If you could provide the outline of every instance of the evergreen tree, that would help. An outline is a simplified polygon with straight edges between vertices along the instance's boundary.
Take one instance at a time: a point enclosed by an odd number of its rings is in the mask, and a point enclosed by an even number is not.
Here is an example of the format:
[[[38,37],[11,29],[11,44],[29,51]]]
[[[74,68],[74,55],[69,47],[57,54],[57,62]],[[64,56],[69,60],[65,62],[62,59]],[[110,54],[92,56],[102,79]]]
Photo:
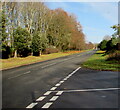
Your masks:
[[[40,53],[46,48],[48,41],[46,37],[44,36],[45,35],[38,32],[37,32],[35,33],[34,33],[32,41],[32,48],[33,54],[34,56],[38,56],[42,54]]]
[[[13,34],[14,36],[14,47],[17,53],[17,55],[24,57],[29,55],[30,53],[30,49],[31,39],[30,34],[27,30],[20,27],[19,26],[16,30],[15,29]]]

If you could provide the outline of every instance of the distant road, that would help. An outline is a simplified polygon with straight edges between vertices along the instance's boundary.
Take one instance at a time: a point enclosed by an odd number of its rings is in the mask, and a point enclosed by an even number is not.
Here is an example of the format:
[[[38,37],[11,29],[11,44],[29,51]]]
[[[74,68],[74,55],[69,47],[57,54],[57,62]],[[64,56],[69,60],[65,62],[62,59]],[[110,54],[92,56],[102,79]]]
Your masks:
[[[92,100],[97,103],[99,103],[97,101],[103,100],[104,105],[103,106],[104,107],[108,107],[109,106],[115,108],[118,106],[117,97],[117,93],[118,89],[117,84],[117,72],[101,72],[93,70],[85,69],[80,67],[80,64],[84,62],[88,58],[96,52],[94,49],[93,51],[89,51],[81,53],[63,57],[38,63],[6,70],[4,70],[2,74],[3,76],[3,89],[2,100],[3,108],[35,108],[33,107],[40,108],[62,108],[60,107],[67,108],[79,108],[84,107],[82,108],[89,107],[93,107],[94,104],[90,101]],[[101,90],[97,89],[99,90],[93,94],[94,93],[89,91],[92,89],[92,91],[96,91],[97,88],[100,88]],[[100,96],[103,99],[99,99],[99,95],[98,92],[101,92]],[[101,104],[96,104],[96,107],[102,106]],[[107,89],[105,90],[101,91],[103,90],[101,89]],[[111,98],[113,95],[113,99]],[[111,92],[106,92],[109,91]],[[107,96],[105,95],[108,94]]]

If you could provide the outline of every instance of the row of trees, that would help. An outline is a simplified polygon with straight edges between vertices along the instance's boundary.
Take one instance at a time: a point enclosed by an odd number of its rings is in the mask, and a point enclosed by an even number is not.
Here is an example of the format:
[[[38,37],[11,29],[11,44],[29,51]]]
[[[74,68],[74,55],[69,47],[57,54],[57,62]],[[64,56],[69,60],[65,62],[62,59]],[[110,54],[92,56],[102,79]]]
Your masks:
[[[111,36],[113,37],[107,36],[105,36],[104,40],[103,38],[103,42],[102,40],[98,46],[98,48],[100,48],[102,50],[106,50],[107,52],[113,50],[120,50],[120,25],[118,24],[119,25],[115,25],[110,28],[113,28],[116,32]]]
[[[86,43],[85,40],[85,36],[83,32],[82,31],[82,27],[80,23],[78,23],[75,16],[71,14],[69,14],[63,10],[59,8],[60,9],[51,10],[42,2],[28,2],[24,3],[20,2],[3,2],[0,4],[2,8],[0,10],[0,28],[2,37],[1,40],[0,44],[1,48],[0,52],[2,53],[2,58],[6,58],[13,57],[22,56],[24,57],[32,54],[36,56],[38,56],[44,51],[48,48],[56,49],[60,51],[70,50],[77,49],[77,50],[88,49],[85,47],[93,48],[93,44],[91,43]]]

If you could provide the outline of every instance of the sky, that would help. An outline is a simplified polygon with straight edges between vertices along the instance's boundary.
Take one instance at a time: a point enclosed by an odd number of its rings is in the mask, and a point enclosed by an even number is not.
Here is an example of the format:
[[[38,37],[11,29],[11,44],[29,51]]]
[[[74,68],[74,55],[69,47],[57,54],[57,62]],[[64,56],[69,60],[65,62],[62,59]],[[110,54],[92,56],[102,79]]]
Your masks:
[[[118,23],[118,2],[47,2],[46,5],[51,9],[61,8],[65,10],[66,12],[74,14],[77,18],[77,21],[82,25],[84,34],[86,35],[86,40],[87,42],[98,43],[102,41],[105,35],[109,35],[111,36],[114,32],[114,30],[110,27]]]

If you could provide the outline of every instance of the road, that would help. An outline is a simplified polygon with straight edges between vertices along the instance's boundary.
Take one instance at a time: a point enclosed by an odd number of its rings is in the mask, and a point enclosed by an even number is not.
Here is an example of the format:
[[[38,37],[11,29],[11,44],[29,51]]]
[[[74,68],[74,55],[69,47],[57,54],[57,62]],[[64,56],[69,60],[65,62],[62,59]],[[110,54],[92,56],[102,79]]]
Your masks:
[[[3,78],[2,85],[2,104],[3,108],[118,108],[118,72],[103,71],[99,71],[82,68],[81,69],[80,64],[84,62],[88,58],[96,52],[97,51],[89,51],[81,53],[63,57],[34,64],[19,67],[11,69],[5,70],[2,73],[2,80]]]

